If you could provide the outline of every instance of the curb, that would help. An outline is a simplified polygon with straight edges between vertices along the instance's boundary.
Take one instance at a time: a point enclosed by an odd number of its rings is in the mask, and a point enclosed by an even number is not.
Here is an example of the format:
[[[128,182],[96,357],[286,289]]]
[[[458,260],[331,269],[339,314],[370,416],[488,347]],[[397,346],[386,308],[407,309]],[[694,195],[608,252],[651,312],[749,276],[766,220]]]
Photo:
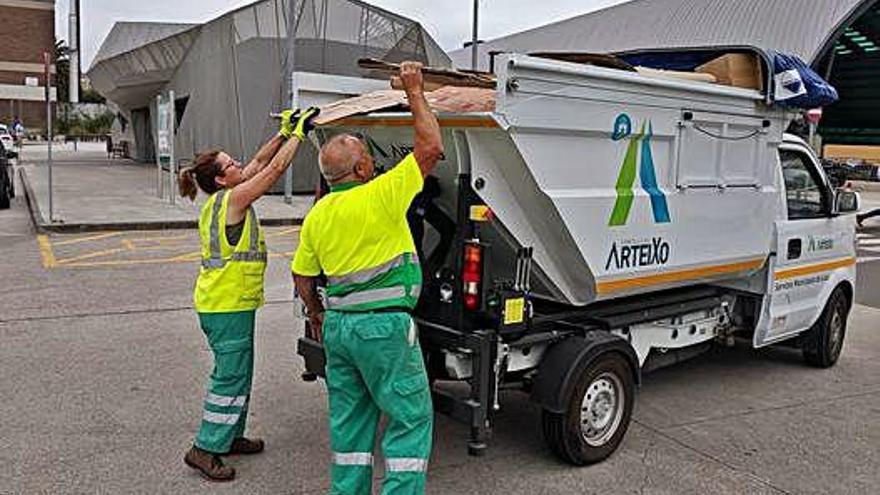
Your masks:
[[[39,206],[36,200],[36,197],[29,182],[25,168],[21,167],[18,170],[21,183],[23,187],[26,202],[32,223],[33,226],[38,233],[46,233],[43,228],[42,215],[39,209]]]
[[[44,222],[36,197],[27,178],[27,174],[24,168],[19,168],[19,175],[23,186],[32,224],[38,233],[80,233],[109,231],[194,229],[198,228],[198,220],[182,220],[119,222],[81,223],[52,223]],[[268,227],[273,226],[301,226],[304,218],[271,218],[260,220],[260,225]]]

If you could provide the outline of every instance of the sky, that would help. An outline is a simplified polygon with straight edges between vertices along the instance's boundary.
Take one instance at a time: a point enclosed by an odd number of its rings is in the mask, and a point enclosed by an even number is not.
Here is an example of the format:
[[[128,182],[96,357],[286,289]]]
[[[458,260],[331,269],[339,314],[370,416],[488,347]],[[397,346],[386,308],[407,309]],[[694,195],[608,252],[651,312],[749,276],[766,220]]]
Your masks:
[[[253,3],[252,0],[81,0],[82,60],[84,71],[88,69],[103,40],[116,21],[153,21],[191,23],[200,23],[210,20],[236,8]],[[479,37],[487,40],[514,33],[623,2],[625,0],[540,0],[540,8],[535,8],[536,0],[479,0],[480,12]],[[441,46],[448,51],[461,48],[463,41],[471,39],[473,0],[366,0],[367,2],[420,22]],[[56,38],[66,40],[70,0],[56,0]]]

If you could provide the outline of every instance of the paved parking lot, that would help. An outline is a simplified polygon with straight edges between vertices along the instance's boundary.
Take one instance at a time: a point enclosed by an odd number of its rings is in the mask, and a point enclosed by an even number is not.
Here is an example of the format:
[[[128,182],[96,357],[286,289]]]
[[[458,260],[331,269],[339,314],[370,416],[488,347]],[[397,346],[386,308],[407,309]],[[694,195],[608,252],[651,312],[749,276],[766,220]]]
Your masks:
[[[263,456],[231,459],[240,479],[224,486],[204,482],[180,461],[198,424],[204,384],[212,362],[190,303],[190,291],[197,271],[195,231],[137,232],[35,236],[19,203],[12,211],[0,212],[0,248],[6,261],[0,267],[0,376],[0,415],[0,493],[166,493],[325,494],[329,482],[325,392],[322,383],[302,383],[293,344],[302,327],[292,308],[288,259],[296,244],[296,230],[281,227],[269,229],[270,262],[267,283],[268,303],[258,316],[257,357],[251,428],[269,443]],[[783,348],[754,351],[744,345],[712,352],[682,365],[645,376],[632,426],[620,450],[607,462],[579,469],[558,462],[544,445],[539,424],[540,410],[518,393],[506,393],[491,448],[483,459],[466,456],[466,427],[438,416],[428,490],[430,494],[557,494],[561,493],[728,494],[757,493],[874,494],[880,481],[880,310],[860,305],[855,310],[840,363],[830,371],[803,367],[798,352]],[[867,260],[859,269],[868,273],[875,263]]]

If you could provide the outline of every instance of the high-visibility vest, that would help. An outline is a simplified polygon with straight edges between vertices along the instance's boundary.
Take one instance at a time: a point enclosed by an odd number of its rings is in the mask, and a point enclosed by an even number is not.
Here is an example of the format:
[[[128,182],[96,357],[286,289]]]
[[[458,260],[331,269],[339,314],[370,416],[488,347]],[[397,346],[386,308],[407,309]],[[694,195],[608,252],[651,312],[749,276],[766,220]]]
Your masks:
[[[327,276],[328,284],[326,290],[328,309],[342,311],[367,311],[391,307],[414,309],[420,294],[422,275],[417,255],[413,253],[403,253],[378,266],[348,274]]]
[[[255,213],[253,207],[248,208],[239,242],[234,246],[230,245],[226,237],[226,223],[228,204],[230,194],[227,188],[212,195],[202,208],[199,222],[202,262],[199,276],[194,291],[194,302],[196,311],[206,313],[245,311],[255,309],[263,305],[263,289],[267,255],[265,240]]]

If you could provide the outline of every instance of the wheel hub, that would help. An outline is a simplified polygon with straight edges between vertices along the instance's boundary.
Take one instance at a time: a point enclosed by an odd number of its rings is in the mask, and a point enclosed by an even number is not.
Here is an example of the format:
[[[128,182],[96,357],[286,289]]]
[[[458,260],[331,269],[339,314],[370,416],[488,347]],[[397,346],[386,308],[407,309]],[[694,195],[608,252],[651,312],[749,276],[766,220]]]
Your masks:
[[[585,392],[581,407],[581,430],[585,440],[589,445],[599,446],[607,442],[613,435],[620,423],[623,411],[622,384],[620,380],[616,375],[609,373],[603,373],[597,377],[590,383]]]

